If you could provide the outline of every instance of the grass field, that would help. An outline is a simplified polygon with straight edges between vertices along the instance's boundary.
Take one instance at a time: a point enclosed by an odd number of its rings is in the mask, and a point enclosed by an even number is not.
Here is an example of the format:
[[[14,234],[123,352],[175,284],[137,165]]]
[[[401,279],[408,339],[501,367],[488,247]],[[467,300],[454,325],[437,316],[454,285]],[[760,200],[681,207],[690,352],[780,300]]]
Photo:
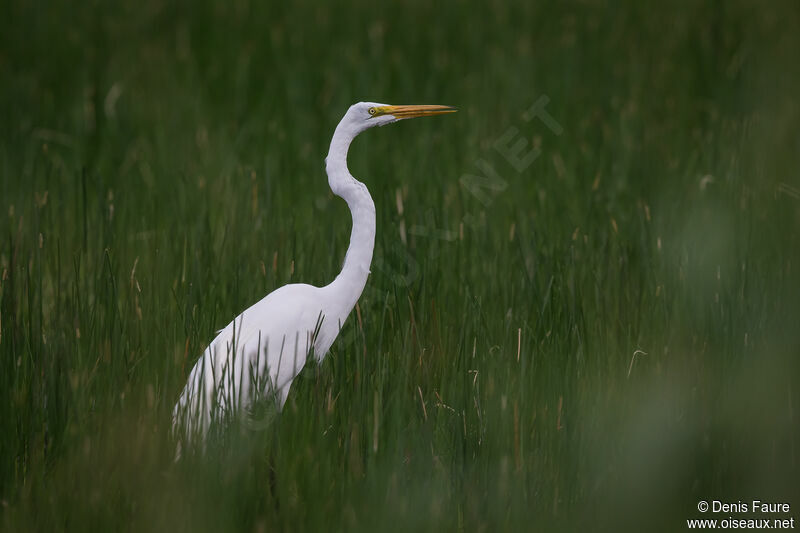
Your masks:
[[[698,500],[789,502],[793,512],[767,518],[800,518],[800,85],[800,11],[796,2],[676,2],[667,7],[638,2],[458,3],[449,7],[414,1],[383,6],[359,0],[340,8],[307,1],[272,5],[256,2],[12,2],[0,20],[0,523],[7,531],[428,531],[685,530],[687,518],[728,518],[731,514],[698,513]],[[272,424],[232,434],[226,446],[211,446],[206,456],[174,464],[169,415],[191,366],[218,329],[272,289],[291,281],[325,284],[336,276],[348,244],[350,218],[345,203],[330,193],[322,164],[334,127],[349,105],[356,101],[454,104],[460,113],[368,131],[352,145],[349,169],[369,186],[378,210],[378,231],[372,274],[358,307],[321,367],[308,366],[295,382],[285,410]]]

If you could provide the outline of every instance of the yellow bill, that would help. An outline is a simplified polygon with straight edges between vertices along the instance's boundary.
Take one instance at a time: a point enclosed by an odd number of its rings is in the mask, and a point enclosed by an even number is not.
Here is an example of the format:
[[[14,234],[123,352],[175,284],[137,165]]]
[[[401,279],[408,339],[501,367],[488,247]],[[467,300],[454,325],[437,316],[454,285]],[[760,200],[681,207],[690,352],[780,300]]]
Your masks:
[[[457,111],[455,107],[440,105],[389,105],[371,108],[369,113],[373,116],[391,115],[399,119],[403,119],[430,116],[448,113],[452,113]],[[376,111],[373,114],[372,110]]]

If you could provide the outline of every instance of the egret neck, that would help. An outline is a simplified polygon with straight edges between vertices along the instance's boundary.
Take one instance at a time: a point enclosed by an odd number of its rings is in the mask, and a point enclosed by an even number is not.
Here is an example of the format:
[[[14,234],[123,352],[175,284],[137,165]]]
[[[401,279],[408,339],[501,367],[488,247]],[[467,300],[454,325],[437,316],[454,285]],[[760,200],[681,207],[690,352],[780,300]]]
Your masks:
[[[366,186],[351,175],[347,167],[347,155],[350,144],[362,129],[351,121],[343,120],[337,127],[332,138],[328,155],[326,159],[326,170],[332,192],[345,200],[350,210],[352,218],[352,227],[349,245],[341,272],[327,288],[336,295],[336,299],[341,305],[341,315],[335,319],[343,322],[356,303],[366,284],[372,258],[376,231],[376,217],[375,206]]]

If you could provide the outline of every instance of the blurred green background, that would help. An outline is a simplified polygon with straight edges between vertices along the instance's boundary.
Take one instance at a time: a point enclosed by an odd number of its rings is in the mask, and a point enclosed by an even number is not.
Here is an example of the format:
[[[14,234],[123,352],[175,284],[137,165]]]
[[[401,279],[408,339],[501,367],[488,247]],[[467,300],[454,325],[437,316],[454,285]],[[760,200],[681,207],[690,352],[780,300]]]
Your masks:
[[[797,2],[563,2],[347,3],[218,1],[26,2],[11,0],[0,19],[0,523],[5,530],[338,531],[684,530],[701,500],[790,502],[794,517],[800,504],[798,442],[800,356],[800,9]],[[329,192],[323,164],[332,130],[349,105],[357,101],[454,104],[460,113],[368,131],[351,147],[350,170],[370,187],[378,210],[378,233],[372,274],[358,308],[322,366],[307,368],[294,384],[286,409],[271,425],[239,432],[201,457],[173,464],[169,414],[191,366],[218,329],[269,291],[288,282],[328,283],[337,273],[346,250],[351,219],[344,203]],[[542,97],[561,134],[524,112]],[[518,142],[522,154],[540,154],[518,169],[500,152]],[[492,178],[476,188],[466,174]]]

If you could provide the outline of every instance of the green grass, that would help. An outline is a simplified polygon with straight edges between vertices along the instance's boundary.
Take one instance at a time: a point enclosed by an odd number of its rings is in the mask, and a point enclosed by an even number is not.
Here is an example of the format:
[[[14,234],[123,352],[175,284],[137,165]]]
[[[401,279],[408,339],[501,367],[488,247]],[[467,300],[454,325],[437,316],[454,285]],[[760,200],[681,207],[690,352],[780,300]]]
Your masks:
[[[350,531],[684,530],[699,500],[779,500],[800,506],[798,450],[800,323],[800,12],[794,2],[680,2],[668,7],[632,2],[458,4],[449,8],[414,2],[382,6],[354,0],[344,9],[303,2],[270,6],[255,2],[11,2],[0,21],[0,522],[6,530]],[[369,287],[322,366],[306,368],[294,384],[285,411],[267,427],[232,435],[229,444],[175,465],[169,415],[193,363],[217,329],[272,289],[289,282],[327,283],[337,274],[347,246],[350,219],[344,203],[330,194],[322,163],[333,128],[349,104],[359,100],[456,105],[461,113],[368,131],[351,149],[350,168],[371,189],[378,211],[378,236]],[[493,145],[511,128],[542,153],[520,172]],[[461,178],[488,164],[497,173],[492,185],[471,193]],[[524,112],[544,94],[561,135]]]

